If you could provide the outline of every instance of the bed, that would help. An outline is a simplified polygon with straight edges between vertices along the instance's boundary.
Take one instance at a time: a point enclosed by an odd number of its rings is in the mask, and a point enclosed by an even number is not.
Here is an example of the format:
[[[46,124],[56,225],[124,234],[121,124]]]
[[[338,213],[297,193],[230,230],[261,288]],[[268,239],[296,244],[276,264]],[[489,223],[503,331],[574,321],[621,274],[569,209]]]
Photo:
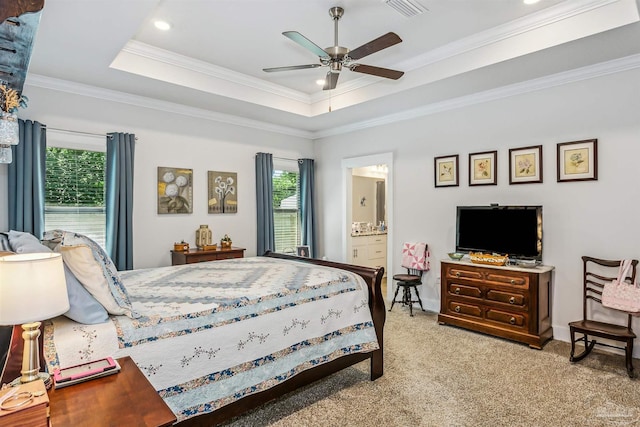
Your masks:
[[[383,332],[385,309],[380,287],[383,270],[267,252],[266,256],[119,272],[131,302],[131,315],[111,315],[106,323],[84,325],[62,316],[45,323],[43,351],[49,370],[107,356],[119,357],[130,356],[176,415],[180,426],[216,425],[289,392],[351,365],[369,359],[371,381],[383,375]]]

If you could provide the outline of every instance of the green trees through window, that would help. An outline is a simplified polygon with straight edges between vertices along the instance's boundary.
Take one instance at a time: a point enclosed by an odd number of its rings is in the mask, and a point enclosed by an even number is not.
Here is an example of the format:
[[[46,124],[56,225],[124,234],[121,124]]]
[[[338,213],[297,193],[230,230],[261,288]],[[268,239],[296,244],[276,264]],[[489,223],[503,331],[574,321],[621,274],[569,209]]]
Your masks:
[[[45,186],[45,230],[62,229],[83,234],[91,238],[104,247],[105,243],[106,223],[105,198],[105,182],[106,156],[105,152],[88,150],[47,147]]]

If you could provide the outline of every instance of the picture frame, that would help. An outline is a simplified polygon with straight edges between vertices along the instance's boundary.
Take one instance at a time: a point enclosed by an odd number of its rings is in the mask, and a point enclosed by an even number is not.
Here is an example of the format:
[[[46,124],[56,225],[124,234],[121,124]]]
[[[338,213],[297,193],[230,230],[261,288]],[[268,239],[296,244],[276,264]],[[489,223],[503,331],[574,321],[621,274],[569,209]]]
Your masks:
[[[307,245],[296,246],[296,254],[298,255],[296,256],[309,258],[310,256],[310,247]]]
[[[165,167],[157,167],[157,214],[191,214],[193,211],[193,170],[185,168]]]
[[[583,181],[590,180],[598,180],[597,139],[589,139],[578,141],[559,143],[557,145],[557,182]]]
[[[436,188],[441,187],[454,187],[459,185],[459,173],[458,164],[459,156],[457,155],[452,155],[436,157],[434,159],[434,184]]]
[[[492,185],[497,185],[497,151],[488,151],[484,152],[478,152],[469,154],[469,186]]]
[[[532,146],[509,149],[509,185],[518,184],[543,183],[542,144],[536,146]]]
[[[207,179],[208,183],[208,198],[207,203],[208,209],[208,213],[213,214],[234,214],[238,212],[238,189],[237,172],[232,172],[208,171]]]

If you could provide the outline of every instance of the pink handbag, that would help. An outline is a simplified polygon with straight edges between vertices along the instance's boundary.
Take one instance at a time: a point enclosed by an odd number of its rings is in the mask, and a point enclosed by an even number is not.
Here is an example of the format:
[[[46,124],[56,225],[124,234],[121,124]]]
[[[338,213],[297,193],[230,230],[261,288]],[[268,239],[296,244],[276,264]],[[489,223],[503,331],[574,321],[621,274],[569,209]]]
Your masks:
[[[624,280],[628,274],[632,264],[631,260],[622,260],[617,278],[609,283],[605,283],[602,295],[602,305],[606,307],[627,312],[635,316],[640,315],[640,287],[637,283],[629,283]]]

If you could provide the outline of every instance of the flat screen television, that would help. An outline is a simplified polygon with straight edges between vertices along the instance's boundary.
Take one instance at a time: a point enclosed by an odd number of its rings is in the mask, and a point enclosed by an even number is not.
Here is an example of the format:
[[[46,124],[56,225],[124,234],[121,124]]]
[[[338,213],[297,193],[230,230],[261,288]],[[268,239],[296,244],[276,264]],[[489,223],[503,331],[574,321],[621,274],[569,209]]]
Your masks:
[[[542,206],[457,206],[456,233],[456,252],[475,252],[508,254],[510,258],[542,261]]]

